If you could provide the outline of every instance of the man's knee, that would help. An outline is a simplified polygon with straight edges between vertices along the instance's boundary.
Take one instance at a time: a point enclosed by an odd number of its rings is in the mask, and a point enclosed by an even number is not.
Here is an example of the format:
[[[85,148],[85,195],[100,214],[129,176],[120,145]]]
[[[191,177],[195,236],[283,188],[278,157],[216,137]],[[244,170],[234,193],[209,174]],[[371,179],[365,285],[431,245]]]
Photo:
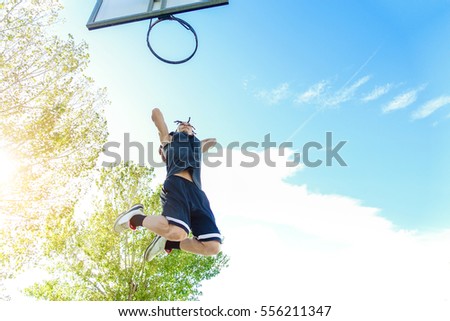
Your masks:
[[[174,225],[170,225],[168,234],[164,237],[167,237],[165,238],[171,241],[181,241],[187,238],[188,235],[186,231],[183,229],[179,227]]]
[[[220,242],[216,241],[208,241],[210,242],[205,242],[203,243],[205,247],[205,255],[214,256],[212,255],[217,255],[221,250],[221,246]]]

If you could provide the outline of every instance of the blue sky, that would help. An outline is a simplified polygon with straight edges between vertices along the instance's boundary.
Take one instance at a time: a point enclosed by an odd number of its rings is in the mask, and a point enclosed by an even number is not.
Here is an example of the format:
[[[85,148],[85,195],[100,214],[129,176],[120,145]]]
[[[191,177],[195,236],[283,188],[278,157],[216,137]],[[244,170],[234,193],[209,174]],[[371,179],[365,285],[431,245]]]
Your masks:
[[[125,132],[140,143],[157,142],[157,135],[150,120],[151,108],[162,108],[168,122],[191,117],[200,137],[216,137],[224,147],[231,142],[263,141],[267,133],[278,145],[288,140],[293,143],[293,152],[300,151],[304,144],[313,140],[325,145],[325,132],[333,132],[333,142],[348,141],[339,153],[349,166],[331,166],[287,168],[282,165],[288,158],[279,157],[276,169],[263,166],[247,170],[238,167],[203,170],[204,184],[227,238],[226,252],[236,258],[230,269],[205,286],[205,300],[217,297],[231,298],[216,289],[224,282],[248,282],[248,288],[259,285],[257,276],[279,266],[272,262],[253,278],[240,279],[247,263],[269,255],[285,260],[283,267],[294,273],[294,257],[313,257],[312,261],[302,267],[303,275],[330,276],[318,283],[336,285],[327,295],[314,292],[318,284],[299,279],[297,286],[305,286],[312,298],[339,302],[341,274],[374,273],[381,276],[370,281],[375,288],[360,307],[366,306],[382,294],[385,300],[403,298],[400,303],[409,304],[417,299],[411,293],[407,277],[414,278],[422,293],[435,293],[427,299],[448,302],[450,294],[442,286],[434,287],[416,274],[436,271],[436,282],[446,284],[449,257],[441,254],[449,243],[450,181],[448,139],[450,135],[450,2],[446,0],[420,1],[320,1],[286,0],[277,2],[262,0],[229,1],[231,5],[178,15],[194,27],[199,37],[199,50],[192,60],[182,65],[167,65],[154,58],[146,47],[145,36],[149,22],[141,22],[88,32],[85,26],[95,1],[63,0],[65,22],[57,32],[73,34],[78,41],[84,39],[90,46],[91,62],[88,72],[100,87],[107,87],[112,105],[106,110],[111,140],[121,142]],[[155,39],[162,50],[171,45],[174,51],[182,41],[161,26]],[[251,257],[238,248],[253,241]],[[392,281],[399,286],[393,292],[383,293]],[[360,283],[356,278],[350,286],[358,293]],[[241,293],[259,298],[253,289]],[[162,169],[158,174],[158,181],[165,179]],[[326,269],[331,264],[337,267],[332,273]],[[311,153],[315,157],[325,157],[322,152]],[[236,151],[232,154],[239,160],[242,156]],[[347,300],[359,300],[348,293]],[[396,267],[387,270],[384,263]]]
[[[289,138],[299,150],[308,140],[324,143],[326,131],[331,131],[336,141],[348,141],[340,151],[348,166],[308,168],[288,180],[292,183],[306,184],[314,191],[322,193],[337,193],[360,199],[366,205],[381,208],[381,214],[400,227],[414,229],[433,229],[449,225],[448,212],[450,205],[449,169],[450,153],[447,147],[450,119],[449,87],[450,67],[450,44],[448,40],[450,29],[450,12],[447,1],[405,3],[401,1],[282,1],[278,7],[267,1],[231,1],[231,5],[179,15],[196,28],[200,43],[197,55],[188,63],[176,66],[166,65],[155,59],[146,47],[145,38],[148,22],[141,22],[88,32],[85,25],[93,4],[80,6],[78,1],[65,0],[65,31],[89,42],[92,60],[90,72],[99,85],[108,87],[112,106],[107,112],[112,140],[120,140],[125,131],[143,143],[155,139],[149,118],[151,107],[158,106],[166,113],[168,120],[191,117],[202,135],[217,137],[224,144],[233,141],[261,141],[267,132],[279,144]],[[175,51],[178,36],[189,38],[190,34],[179,34],[170,23],[155,30],[155,45],[165,51],[162,34]],[[417,114],[423,108],[440,98],[443,106],[429,115]],[[175,40],[169,39],[174,29]]]

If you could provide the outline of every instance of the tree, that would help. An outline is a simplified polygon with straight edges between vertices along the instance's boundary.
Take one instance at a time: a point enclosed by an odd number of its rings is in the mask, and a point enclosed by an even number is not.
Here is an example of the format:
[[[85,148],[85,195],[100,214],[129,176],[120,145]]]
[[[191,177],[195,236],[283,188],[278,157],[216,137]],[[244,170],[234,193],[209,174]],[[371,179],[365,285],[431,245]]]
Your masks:
[[[85,190],[84,184],[95,165],[107,136],[106,124],[103,109],[108,103],[104,89],[96,89],[93,80],[84,74],[89,61],[86,42],[77,43],[70,34],[66,39],[51,35],[48,30],[56,21],[61,6],[57,0],[8,0],[0,3],[0,63],[1,71],[0,94],[0,147],[13,153],[19,165],[7,198],[0,199],[0,213],[4,224],[0,230],[0,280],[12,277],[23,268],[34,264],[41,255],[49,233],[59,233],[49,231],[49,225],[70,220],[74,205]]]
[[[53,226],[61,232],[48,247],[47,254],[52,260],[49,265],[51,269],[52,279],[36,284],[27,290],[27,293],[41,299],[56,300],[196,300],[200,294],[200,281],[214,277],[227,264],[228,258],[221,254],[215,257],[204,257],[175,250],[167,257],[158,257],[150,262],[143,261],[143,252],[155,235],[144,229],[117,234],[111,228],[118,213],[136,203],[142,203],[149,213],[160,213],[159,189],[155,192],[150,188],[153,175],[153,169],[128,163],[116,167],[102,169],[97,183],[98,193],[87,210],[86,219],[77,220],[73,218],[62,225]]]

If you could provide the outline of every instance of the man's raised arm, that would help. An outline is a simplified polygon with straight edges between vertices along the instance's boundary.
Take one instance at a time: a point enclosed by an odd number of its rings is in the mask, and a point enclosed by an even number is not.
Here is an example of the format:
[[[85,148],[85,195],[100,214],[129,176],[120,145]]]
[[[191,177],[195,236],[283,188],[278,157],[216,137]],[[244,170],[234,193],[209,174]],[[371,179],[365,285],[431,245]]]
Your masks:
[[[167,125],[165,122],[163,115],[159,108],[154,108],[152,111],[152,117],[151,115],[152,120],[157,128],[160,139],[161,144],[168,143],[170,140],[169,133]]]

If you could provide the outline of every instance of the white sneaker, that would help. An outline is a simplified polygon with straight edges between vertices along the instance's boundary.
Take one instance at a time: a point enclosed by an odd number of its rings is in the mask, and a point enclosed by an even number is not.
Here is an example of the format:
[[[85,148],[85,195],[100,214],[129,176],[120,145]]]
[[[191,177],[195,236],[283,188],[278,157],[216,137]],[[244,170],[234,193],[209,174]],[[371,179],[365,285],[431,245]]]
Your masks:
[[[136,227],[132,226],[129,222],[132,217],[139,214],[141,215],[145,215],[143,212],[143,205],[141,204],[135,204],[127,211],[120,214],[117,218],[114,224],[114,231],[118,233],[119,233],[126,230],[130,228],[135,231]]]
[[[165,250],[166,240],[165,238],[161,236],[157,236],[147,248],[144,253],[144,258],[146,261],[150,261],[154,259],[157,255],[164,252]]]

